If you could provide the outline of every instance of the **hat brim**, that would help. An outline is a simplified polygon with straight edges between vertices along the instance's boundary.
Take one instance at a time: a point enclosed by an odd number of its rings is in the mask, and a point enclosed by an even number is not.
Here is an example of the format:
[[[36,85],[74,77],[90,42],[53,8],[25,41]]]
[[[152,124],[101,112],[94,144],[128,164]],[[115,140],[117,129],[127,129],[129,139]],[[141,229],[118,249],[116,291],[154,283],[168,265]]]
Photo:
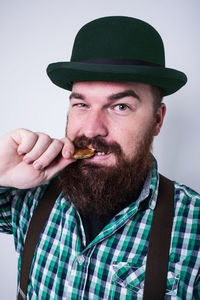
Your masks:
[[[137,82],[144,83],[159,87],[163,89],[166,96],[174,93],[187,83],[187,78],[184,73],[174,69],[167,68],[155,66],[131,65],[123,65],[101,64],[88,63],[72,62],[59,62],[50,64],[47,68],[47,73],[52,82],[56,85],[64,89],[68,90],[72,90],[73,82],[86,81],[106,81]]]

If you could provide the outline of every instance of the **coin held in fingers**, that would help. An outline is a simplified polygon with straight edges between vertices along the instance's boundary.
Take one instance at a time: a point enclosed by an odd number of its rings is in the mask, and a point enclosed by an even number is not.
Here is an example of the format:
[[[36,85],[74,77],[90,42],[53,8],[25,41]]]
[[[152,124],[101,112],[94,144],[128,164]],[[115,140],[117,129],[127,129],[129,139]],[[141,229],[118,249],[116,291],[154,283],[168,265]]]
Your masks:
[[[79,149],[81,148],[75,148],[75,151],[72,157],[75,159],[83,159],[91,157],[95,154],[95,149],[91,148]]]

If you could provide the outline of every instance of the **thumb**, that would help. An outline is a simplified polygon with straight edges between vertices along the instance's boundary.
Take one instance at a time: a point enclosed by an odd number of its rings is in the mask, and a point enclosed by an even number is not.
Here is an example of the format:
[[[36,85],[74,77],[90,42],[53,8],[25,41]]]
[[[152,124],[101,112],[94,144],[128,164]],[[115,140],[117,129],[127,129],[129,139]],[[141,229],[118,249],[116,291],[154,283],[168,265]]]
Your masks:
[[[74,158],[65,158],[61,155],[63,154],[59,154],[57,158],[55,159],[54,160],[49,166],[45,168],[44,173],[45,171],[45,176],[47,182],[51,178],[58,173],[70,164],[77,160],[73,159]]]

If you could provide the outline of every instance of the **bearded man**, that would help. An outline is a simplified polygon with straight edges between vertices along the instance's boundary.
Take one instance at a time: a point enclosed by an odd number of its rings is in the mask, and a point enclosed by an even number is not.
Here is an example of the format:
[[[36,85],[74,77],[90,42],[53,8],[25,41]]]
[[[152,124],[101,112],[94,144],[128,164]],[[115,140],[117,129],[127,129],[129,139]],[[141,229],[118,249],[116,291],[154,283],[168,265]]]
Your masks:
[[[184,73],[165,67],[164,49],[161,37],[153,27],[138,19],[127,17],[105,17],[93,21],[85,25],[76,36],[70,62],[61,62],[50,64],[46,71],[54,84],[71,91],[65,138],[60,140],[54,139],[43,133],[36,133],[23,129],[15,130],[0,140],[0,224],[1,232],[13,233],[19,260],[19,299],[188,299],[199,299],[199,234],[198,223],[200,195],[183,185],[165,179],[158,173],[156,161],[151,152],[154,135],[158,135],[162,126],[166,111],[166,106],[162,101],[163,97],[174,93],[186,83],[187,79]],[[60,194],[54,198],[48,191],[55,183],[60,186]],[[81,151],[90,153],[82,156]],[[41,230],[35,229],[33,223]],[[36,231],[40,234],[35,238]]]

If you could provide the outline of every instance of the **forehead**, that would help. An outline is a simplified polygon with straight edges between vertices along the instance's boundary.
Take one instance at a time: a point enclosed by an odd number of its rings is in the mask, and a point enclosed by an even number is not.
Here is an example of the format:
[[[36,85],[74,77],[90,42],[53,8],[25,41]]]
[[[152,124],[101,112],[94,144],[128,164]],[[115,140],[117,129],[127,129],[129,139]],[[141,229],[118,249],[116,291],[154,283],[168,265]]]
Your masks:
[[[72,93],[76,92],[86,97],[94,96],[95,94],[99,96],[104,96],[106,97],[111,95],[114,94],[120,93],[126,90],[132,90],[142,99],[143,97],[152,99],[152,93],[151,86],[148,84],[132,82],[121,82],[99,81],[83,81],[81,82],[76,82],[73,84]]]

